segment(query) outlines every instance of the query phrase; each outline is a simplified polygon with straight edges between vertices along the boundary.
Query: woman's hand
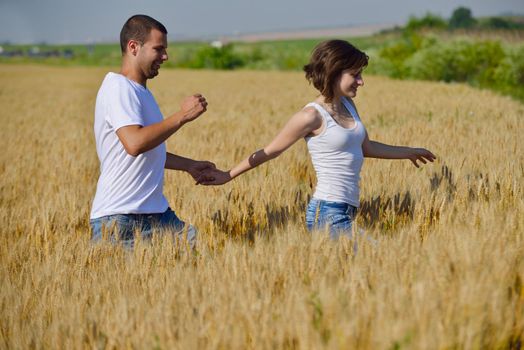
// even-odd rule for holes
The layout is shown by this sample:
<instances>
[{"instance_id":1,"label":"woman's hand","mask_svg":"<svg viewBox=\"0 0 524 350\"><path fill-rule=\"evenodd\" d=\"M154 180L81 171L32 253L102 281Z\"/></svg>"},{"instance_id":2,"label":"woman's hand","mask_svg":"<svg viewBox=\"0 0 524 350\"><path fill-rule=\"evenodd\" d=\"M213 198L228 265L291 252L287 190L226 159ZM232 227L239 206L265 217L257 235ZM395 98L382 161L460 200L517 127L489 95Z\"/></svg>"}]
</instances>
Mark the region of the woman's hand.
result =
<instances>
[{"instance_id":1,"label":"woman's hand","mask_svg":"<svg viewBox=\"0 0 524 350\"><path fill-rule=\"evenodd\" d=\"M416 162L419 161L424 164L426 164L429 160L429 162L433 162L436 158L436 157L433 153L426 149L422 148L409 148L407 158L418 168L421 166Z\"/></svg>"}]
</instances>

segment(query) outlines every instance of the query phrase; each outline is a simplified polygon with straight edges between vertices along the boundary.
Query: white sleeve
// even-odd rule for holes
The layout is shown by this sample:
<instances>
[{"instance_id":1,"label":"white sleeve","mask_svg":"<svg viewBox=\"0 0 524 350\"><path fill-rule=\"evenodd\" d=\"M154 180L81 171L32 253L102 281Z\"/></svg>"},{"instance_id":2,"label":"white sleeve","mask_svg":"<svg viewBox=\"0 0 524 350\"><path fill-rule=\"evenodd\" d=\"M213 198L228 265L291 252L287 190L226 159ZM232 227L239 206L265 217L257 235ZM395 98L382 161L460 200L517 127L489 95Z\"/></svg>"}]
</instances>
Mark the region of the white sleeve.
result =
<instances>
[{"instance_id":1,"label":"white sleeve","mask_svg":"<svg viewBox=\"0 0 524 350\"><path fill-rule=\"evenodd\" d=\"M139 125L144 126L144 122L142 116L142 109L140 101L134 89L126 82L118 81L120 82L115 83L110 90L108 98L108 121L115 131L122 127L130 125Z\"/></svg>"}]
</instances>

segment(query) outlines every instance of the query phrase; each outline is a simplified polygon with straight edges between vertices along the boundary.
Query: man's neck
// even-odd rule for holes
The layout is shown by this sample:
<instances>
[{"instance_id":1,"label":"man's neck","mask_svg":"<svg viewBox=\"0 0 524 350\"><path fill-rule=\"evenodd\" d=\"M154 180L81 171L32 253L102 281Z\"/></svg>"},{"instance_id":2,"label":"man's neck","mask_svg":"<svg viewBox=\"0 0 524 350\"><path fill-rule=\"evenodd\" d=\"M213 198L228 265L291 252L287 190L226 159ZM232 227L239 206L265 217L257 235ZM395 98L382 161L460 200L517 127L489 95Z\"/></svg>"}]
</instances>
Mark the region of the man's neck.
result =
<instances>
[{"instance_id":1,"label":"man's neck","mask_svg":"<svg viewBox=\"0 0 524 350\"><path fill-rule=\"evenodd\" d=\"M140 72L136 70L138 69L134 69L124 62L123 62L121 67L120 74L124 75L127 78L141 85L146 88L147 88L147 80Z\"/></svg>"}]
</instances>

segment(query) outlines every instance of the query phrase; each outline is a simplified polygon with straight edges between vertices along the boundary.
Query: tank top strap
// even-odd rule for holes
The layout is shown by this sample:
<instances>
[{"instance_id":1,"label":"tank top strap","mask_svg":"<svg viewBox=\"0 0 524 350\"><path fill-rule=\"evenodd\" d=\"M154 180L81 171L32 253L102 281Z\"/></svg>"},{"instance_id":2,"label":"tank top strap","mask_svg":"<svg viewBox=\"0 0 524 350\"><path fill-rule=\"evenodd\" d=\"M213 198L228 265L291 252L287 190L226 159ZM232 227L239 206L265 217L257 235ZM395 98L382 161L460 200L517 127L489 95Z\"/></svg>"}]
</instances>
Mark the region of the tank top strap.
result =
<instances>
[{"instance_id":1,"label":"tank top strap","mask_svg":"<svg viewBox=\"0 0 524 350\"><path fill-rule=\"evenodd\" d=\"M326 127L335 122L332 118L330 114L319 104L316 102L310 102L304 107L313 107L319 112L326 123Z\"/></svg>"},{"instance_id":2,"label":"tank top strap","mask_svg":"<svg viewBox=\"0 0 524 350\"><path fill-rule=\"evenodd\" d=\"M356 121L361 122L360 117L358 114L358 113L353 105L346 97L342 97L342 101L347 110L348 110Z\"/></svg>"}]
</instances>

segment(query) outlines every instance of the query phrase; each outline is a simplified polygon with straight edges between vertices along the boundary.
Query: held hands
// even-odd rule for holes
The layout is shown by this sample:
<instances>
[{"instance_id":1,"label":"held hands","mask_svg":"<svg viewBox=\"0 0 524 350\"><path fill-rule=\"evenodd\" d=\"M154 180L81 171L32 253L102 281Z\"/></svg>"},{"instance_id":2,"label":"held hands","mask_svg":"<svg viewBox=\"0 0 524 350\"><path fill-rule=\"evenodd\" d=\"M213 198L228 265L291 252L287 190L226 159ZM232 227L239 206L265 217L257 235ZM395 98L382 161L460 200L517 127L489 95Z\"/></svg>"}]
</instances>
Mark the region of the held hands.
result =
<instances>
[{"instance_id":1,"label":"held hands","mask_svg":"<svg viewBox=\"0 0 524 350\"><path fill-rule=\"evenodd\" d=\"M200 94L195 94L192 96L186 97L182 102L180 106L181 110L184 115L183 120L185 122L189 122L197 118L207 110L207 106L208 104L204 96Z\"/></svg>"},{"instance_id":2,"label":"held hands","mask_svg":"<svg viewBox=\"0 0 524 350\"><path fill-rule=\"evenodd\" d=\"M428 163L427 162L427 161L432 162L436 159L436 156L431 152L430 151L423 148L410 148L407 157L418 169L421 166L416 162L419 161L424 164Z\"/></svg>"},{"instance_id":3,"label":"held hands","mask_svg":"<svg viewBox=\"0 0 524 350\"><path fill-rule=\"evenodd\" d=\"M215 168L211 169L209 168L202 172L201 178L197 179L197 184L208 185L221 185L226 183L232 180L232 178L229 171L222 171Z\"/></svg>"},{"instance_id":4,"label":"held hands","mask_svg":"<svg viewBox=\"0 0 524 350\"><path fill-rule=\"evenodd\" d=\"M210 173L212 170L216 170L216 167L214 163L207 161L195 161L187 168L187 172L193 177L197 184L204 180L209 181L213 179L212 177L206 174Z\"/></svg>"}]
</instances>

